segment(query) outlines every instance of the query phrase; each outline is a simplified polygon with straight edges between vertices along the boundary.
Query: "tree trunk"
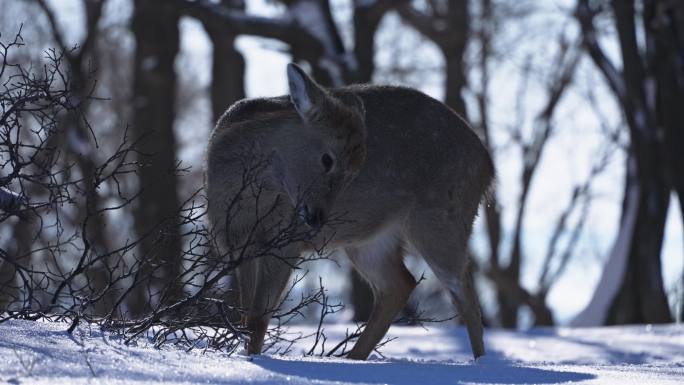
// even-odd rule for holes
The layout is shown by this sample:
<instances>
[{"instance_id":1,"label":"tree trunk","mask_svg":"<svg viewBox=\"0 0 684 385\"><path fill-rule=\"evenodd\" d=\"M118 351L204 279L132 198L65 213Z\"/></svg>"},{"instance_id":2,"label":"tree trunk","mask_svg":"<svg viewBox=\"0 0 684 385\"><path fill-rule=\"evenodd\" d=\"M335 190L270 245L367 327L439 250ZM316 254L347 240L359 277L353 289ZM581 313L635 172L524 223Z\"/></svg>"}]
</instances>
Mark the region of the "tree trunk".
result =
<instances>
[{"instance_id":1,"label":"tree trunk","mask_svg":"<svg viewBox=\"0 0 684 385\"><path fill-rule=\"evenodd\" d=\"M680 308L680 312L678 322L684 322L684 274L681 279L682 281L681 285L682 295L679 300ZM678 200L683 226L684 224L684 190L678 190Z\"/></svg>"},{"instance_id":2,"label":"tree trunk","mask_svg":"<svg viewBox=\"0 0 684 385\"><path fill-rule=\"evenodd\" d=\"M10 305L14 302L19 291L17 290L16 270L11 262L4 259L0 261L0 311L4 312L10 309ZM14 256L11 252L3 258L12 258L14 261Z\"/></svg>"},{"instance_id":3,"label":"tree trunk","mask_svg":"<svg viewBox=\"0 0 684 385\"><path fill-rule=\"evenodd\" d=\"M623 65L622 72L615 67L597 45L589 1L579 0L577 13L585 35L585 43L596 65L603 73L619 102L626 119L630 135L630 150L628 156L626 190L620 231L614 250L621 251L626 266L622 275L616 279L610 270L611 264L606 265L599 287L590 304L574 323L589 326L589 321L609 323L660 323L672 320L661 276L661 252L666 217L672 189L677 189L676 185L681 171L681 155L677 155L682 143L676 143L678 136L669 134L671 127L681 134L682 114L675 98L681 96L684 80L681 61L670 56L680 52L679 58L684 59L684 51L676 48L681 37L672 21L677 9L684 11L677 3L643 0L644 47L639 47L636 24L637 17L634 0L613 0L612 5ZM599 292L600 288L607 286L606 281L611 285L619 283L619 290L616 294ZM680 91L671 90L674 84Z\"/></svg>"},{"instance_id":4,"label":"tree trunk","mask_svg":"<svg viewBox=\"0 0 684 385\"><path fill-rule=\"evenodd\" d=\"M620 290L610 306L606 321L609 324L632 323L657 323L668 322L672 319L663 286L661 271L661 251L666 217L670 199L670 187L667 181L667 168L665 160L659 125L662 120L662 110L656 105L657 100L649 91L647 75L655 70L641 58L636 36L634 1L613 0L613 7L623 61L623 75L628 96L622 105L630 129L631 149L636 165L636 176L628 175L627 184L638 183L639 190L637 218L631 240L627 267ZM647 55L652 55L652 43L647 29ZM644 20L648 22L654 9L645 7Z\"/></svg>"},{"instance_id":5,"label":"tree trunk","mask_svg":"<svg viewBox=\"0 0 684 385\"><path fill-rule=\"evenodd\" d=\"M136 136L145 137L140 144L143 157L140 161L146 164L140 172L139 180L141 191L134 214L136 231L139 237L145 236L138 250L138 257L141 263L136 290L133 291L128 303L131 315L138 316L148 311L153 302L160 298L149 298L148 288L154 290L166 290L166 294L172 298L178 295L181 288L175 277L181 268L181 244L178 234L178 210L180 205L177 189L177 178L174 171L176 162L176 142L173 130L175 115L176 75L174 69L174 61L179 48L178 13L164 0L136 0L132 23L136 44L134 76L134 128Z\"/></svg>"},{"instance_id":6,"label":"tree trunk","mask_svg":"<svg viewBox=\"0 0 684 385\"><path fill-rule=\"evenodd\" d=\"M501 327L506 328L516 328L518 319L518 310L520 304L515 297L508 292L507 291L505 286L497 286L496 290L497 292L498 314L499 322L501 323ZM515 282L519 278L511 277L510 272L506 271L504 274L505 279L511 282Z\"/></svg>"},{"instance_id":7,"label":"tree trunk","mask_svg":"<svg viewBox=\"0 0 684 385\"><path fill-rule=\"evenodd\" d=\"M355 66L350 77L351 82L356 83L367 83L372 81L372 77L375 69L374 59L375 49L375 37L379 24L387 10L387 5L381 1L373 2L355 1L355 5L353 17L354 33L354 40L355 44L353 52L356 61Z\"/></svg>"},{"instance_id":8,"label":"tree trunk","mask_svg":"<svg viewBox=\"0 0 684 385\"><path fill-rule=\"evenodd\" d=\"M22 288L23 284L17 277L17 270L14 265L14 263L20 266L31 266L31 255L28 254L34 242L32 235L35 235L35 224L29 222L24 220L19 220L13 227L12 241L5 249L7 253L0 262L0 311L4 311L15 308L14 310L22 305L18 300L21 296L22 292L25 292L25 288ZM26 255L21 259L18 257Z\"/></svg>"},{"instance_id":9,"label":"tree trunk","mask_svg":"<svg viewBox=\"0 0 684 385\"><path fill-rule=\"evenodd\" d=\"M467 119L467 114L464 100L461 94L462 90L465 85L465 78L463 68L463 51L459 52L445 53L446 63L445 101L445 103L463 117Z\"/></svg>"},{"instance_id":10,"label":"tree trunk","mask_svg":"<svg viewBox=\"0 0 684 385\"><path fill-rule=\"evenodd\" d=\"M684 2L679 1L665 2L650 0L645 2L644 25L649 42L647 52L648 62L655 76L656 88L655 102L657 107L657 113L656 118L657 128L663 131L663 150L665 162L664 167L667 182L678 198L681 219L684 223L684 150L684 111L681 107L681 102L684 98L684 27ZM680 302L684 304L684 290ZM684 305L681 314L684 320Z\"/></svg>"},{"instance_id":11,"label":"tree trunk","mask_svg":"<svg viewBox=\"0 0 684 385\"><path fill-rule=\"evenodd\" d=\"M450 26L450 30L449 34L445 36L444 42L440 44L445 60L445 70L446 74L445 87L445 104L452 108L462 116L467 119L465 104L462 94L462 90L466 84L466 79L464 71L464 57L466 46L470 33L468 1L450 1L447 15Z\"/></svg>"},{"instance_id":12,"label":"tree trunk","mask_svg":"<svg viewBox=\"0 0 684 385\"><path fill-rule=\"evenodd\" d=\"M94 260L99 256L107 254L110 250L105 218L103 213L96 214L97 210L101 208L102 200L96 184L97 170L96 165L97 153L95 143L92 142L88 127L84 123L82 114L87 114L89 106L89 95L95 85L90 73L90 66L98 67L97 59L98 55L94 48L91 44L90 52L81 50L77 56L70 56L69 64L72 76L73 92L83 102L79 111L71 111L62 117L59 131L60 141L70 141L69 137L75 133L76 140L86 144L89 151L85 153L78 152L73 149L66 154L79 168L83 179L81 183L83 194L73 226L79 227L87 221L82 241L85 246L86 243L90 246L89 255ZM90 290L90 295L94 298L100 296L107 285L111 280L108 271L109 258L103 258L96 262L89 261L85 272ZM114 293L106 293L99 301L92 303L90 311L98 315L104 315L110 310L114 302ZM88 33L97 36L97 30L93 29Z\"/></svg>"},{"instance_id":13,"label":"tree trunk","mask_svg":"<svg viewBox=\"0 0 684 385\"><path fill-rule=\"evenodd\" d=\"M211 101L213 117L213 122L216 123L221 116L230 105L239 100L245 97L244 81L245 71L245 62L241 53L235 49L234 45L236 36L216 28L206 25L205 27L214 47L212 63Z\"/></svg>"},{"instance_id":14,"label":"tree trunk","mask_svg":"<svg viewBox=\"0 0 684 385\"><path fill-rule=\"evenodd\" d=\"M638 194L625 194L625 199L635 199L638 206L636 219L630 239L629 251L626 268L619 291L613 300L606 316L605 324L660 323L671 322L672 319L663 286L661 271L661 261L660 257L665 223L670 196L668 187L654 175L639 176L635 175L628 175L626 183L626 190L634 183L638 184ZM626 201L623 206L627 207L636 203Z\"/></svg>"}]
</instances>

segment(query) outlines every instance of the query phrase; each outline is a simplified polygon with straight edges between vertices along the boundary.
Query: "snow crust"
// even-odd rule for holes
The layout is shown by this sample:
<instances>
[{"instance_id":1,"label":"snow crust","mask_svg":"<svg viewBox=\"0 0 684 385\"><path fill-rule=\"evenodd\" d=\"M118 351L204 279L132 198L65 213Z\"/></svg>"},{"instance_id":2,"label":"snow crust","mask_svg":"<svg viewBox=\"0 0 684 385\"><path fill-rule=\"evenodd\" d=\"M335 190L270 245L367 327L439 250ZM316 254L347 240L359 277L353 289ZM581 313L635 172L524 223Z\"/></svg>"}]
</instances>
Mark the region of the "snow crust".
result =
<instances>
[{"instance_id":1,"label":"snow crust","mask_svg":"<svg viewBox=\"0 0 684 385\"><path fill-rule=\"evenodd\" d=\"M604 328L544 328L521 332L486 330L487 355L473 363L464 329L457 327L433 327L428 330L417 327L392 327L388 336L398 338L384 346L381 352L385 357L374 354L369 362L356 362L338 358L302 357L302 352L311 347L311 341L300 342L288 356L229 356L220 352L195 350L188 352L172 347L156 349L144 338L131 345L124 345L120 336L104 333L95 327L81 326L71 335L66 333L67 324L23 321L10 321L0 325L0 383L19 384L291 384L550 384L570 383L591 384L684 384L684 325L608 327ZM349 325L332 325L325 330L331 345L342 338ZM313 329L304 326L293 328L295 332L310 333Z\"/></svg>"}]
</instances>

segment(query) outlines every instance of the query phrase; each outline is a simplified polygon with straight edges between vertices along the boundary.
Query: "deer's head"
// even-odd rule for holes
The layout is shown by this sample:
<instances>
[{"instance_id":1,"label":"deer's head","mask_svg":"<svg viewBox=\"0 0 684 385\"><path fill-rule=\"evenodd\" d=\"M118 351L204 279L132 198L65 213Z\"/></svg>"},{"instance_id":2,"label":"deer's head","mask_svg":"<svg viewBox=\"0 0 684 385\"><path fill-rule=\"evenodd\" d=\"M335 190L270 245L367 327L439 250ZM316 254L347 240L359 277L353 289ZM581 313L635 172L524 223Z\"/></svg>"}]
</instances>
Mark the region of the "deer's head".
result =
<instances>
[{"instance_id":1,"label":"deer's head","mask_svg":"<svg viewBox=\"0 0 684 385\"><path fill-rule=\"evenodd\" d=\"M276 147L273 159L273 168L276 179L296 207L301 218L311 227L318 229L327 218L338 194L358 173L366 158L366 134L364 105L360 98L351 92L340 91L334 95L319 85L300 68L294 64L288 64L287 71L291 101L295 108L298 116L283 143Z\"/></svg>"}]
</instances>

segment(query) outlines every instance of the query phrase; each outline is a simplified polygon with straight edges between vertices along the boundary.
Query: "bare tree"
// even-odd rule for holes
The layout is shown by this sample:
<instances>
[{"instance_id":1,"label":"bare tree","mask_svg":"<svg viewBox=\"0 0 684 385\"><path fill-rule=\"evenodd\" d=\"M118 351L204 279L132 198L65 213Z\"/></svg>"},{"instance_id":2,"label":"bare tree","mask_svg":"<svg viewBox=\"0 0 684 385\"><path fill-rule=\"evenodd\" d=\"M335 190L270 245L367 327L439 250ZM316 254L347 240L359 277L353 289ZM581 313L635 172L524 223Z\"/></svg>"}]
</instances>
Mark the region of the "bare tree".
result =
<instances>
[{"instance_id":1,"label":"bare tree","mask_svg":"<svg viewBox=\"0 0 684 385\"><path fill-rule=\"evenodd\" d=\"M462 91L466 83L464 57L466 48L470 35L470 27L469 0L447 1L432 0L426 2L426 10L422 11L415 8L408 2L398 7L397 10L403 19L438 46L445 60L445 98L444 102L462 116L467 117Z\"/></svg>"},{"instance_id":2,"label":"bare tree","mask_svg":"<svg viewBox=\"0 0 684 385\"><path fill-rule=\"evenodd\" d=\"M235 47L235 40L237 36L229 29L215 23L204 23L205 28L211 40L213 48L212 63L211 93L213 122L217 122L220 117L231 104L245 97L244 83L245 69L245 63L241 53ZM223 0L220 4L228 9L243 10L245 5L243 0Z\"/></svg>"},{"instance_id":3,"label":"bare tree","mask_svg":"<svg viewBox=\"0 0 684 385\"><path fill-rule=\"evenodd\" d=\"M0 147L2 152L3 192L14 199L4 206L0 223L10 223L15 216L18 224L32 224L30 242L25 250L14 248L0 251L3 272L2 303L3 318L66 311L95 315L104 309L103 303L110 306L117 280L112 278L118 274L122 261L111 257L127 248L103 248L92 235L94 224L100 224L105 214L125 206L130 202L118 188L120 179L134 171L135 165L130 159L135 151L124 133L118 146L100 152L101 158L91 158L92 168L82 169L83 162L73 160L75 154L60 147L56 138L75 140L70 134L78 125L64 124L63 116L90 128L85 111L92 99L72 79L70 57L55 49L45 51L44 65L35 67L30 63L14 63L8 52L22 47L23 41L18 34L12 43L1 44L3 60L0 70L3 87L0 96L3 114L0 123L3 138ZM101 190L114 191L105 198L99 195Z\"/></svg>"},{"instance_id":4,"label":"bare tree","mask_svg":"<svg viewBox=\"0 0 684 385\"><path fill-rule=\"evenodd\" d=\"M85 36L79 44L73 45L64 39L64 28L58 24L57 17L53 9L43 0L31 0L44 12L51 34L50 39L55 42L69 72L69 87L72 97L79 101L80 109L71 109L58 119L63 127L54 131L45 148L56 148L66 144L64 153L66 162L75 162L77 171L87 180L82 184L88 188L93 189L97 187L95 180L98 143L90 126L81 113L88 110L96 84L93 74L98 66L98 57L95 44L99 33L98 25L106 1L84 1L82 5L85 12ZM102 216L95 216L88 221L87 235L92 247L104 251L110 248ZM37 233L31 223L18 222L15 231L19 236L20 243L17 247L25 252L31 249L31 233ZM93 265L89 270L94 285L104 285L106 271L103 265ZM95 190L85 191L90 198L93 207L97 207L104 197ZM73 224L83 223L88 211L84 205L73 217ZM50 163L53 155L46 152L42 155L47 157L44 162Z\"/></svg>"},{"instance_id":5,"label":"bare tree","mask_svg":"<svg viewBox=\"0 0 684 385\"><path fill-rule=\"evenodd\" d=\"M679 148L684 144L681 126L684 116L678 101L684 97L682 32L679 28L684 20L684 9L678 1L639 1L644 12L638 12L634 0L591 3L585 0L578 0L575 16L581 26L584 46L591 59L602 74L621 108L629 132L630 142L626 167L625 190L619 232L602 278L592 301L583 314L575 321L579 324L652 323L670 322L672 318L663 286L660 256L666 217L672 192L677 193L682 202L682 169L684 162ZM610 60L603 50L599 42L602 37L594 26L596 19L607 12L614 24L621 51L622 69ZM640 30L644 32L644 45L636 38Z\"/></svg>"},{"instance_id":6,"label":"bare tree","mask_svg":"<svg viewBox=\"0 0 684 385\"><path fill-rule=\"evenodd\" d=\"M0 191L0 225L15 221L34 221L40 236L46 239L45 246L35 245L23 255L0 247L0 264L3 272L0 282L0 323L13 318L65 320L70 322L69 333L82 321L116 330L132 342L138 335L150 333L159 346L170 341L193 349L203 339L211 347L232 353L246 337L243 330L233 324L227 314L240 310L214 294L223 292L221 285L240 263L256 258L273 258L277 251L291 242L301 242L312 235L309 229L303 231L297 217L268 218L268 223L280 229L270 239L251 239L230 249L222 249L221 255L207 253L208 249L215 248L215 239L203 223L206 207L197 193L180 204L174 221L184 232L168 235L165 223L159 223L139 238L127 239L104 250L90 242L89 222L111 213L122 215L142 195L140 191L130 194L121 184L122 180L146 167L139 159L138 142L130 140L125 129L118 146L100 150L101 160L94 160L94 172L91 176L67 177L79 167L77 162L64 163L66 155L49 146L51 137L71 128L62 124L59 117L65 114L77 115L87 123L86 106L71 87L67 62L56 50L46 50L44 67L12 61L11 53L23 46L20 34L6 43L0 40L0 157L3 161ZM183 247L179 264L185 267L170 278L189 290L179 297L172 283L148 290L147 314L143 316L127 310L129 296L136 295L139 287L148 288L150 280L169 269L153 260L165 249L170 236L177 236ZM242 185L230 206L228 221L239 212L245 194L262 194L263 186L257 182L264 162L251 162L246 157ZM275 337L284 333L278 330L312 304L327 307L322 289L284 306L276 316L280 322L272 332ZM75 224L61 219L85 211L81 223ZM136 251L146 239L151 246L150 255L142 255ZM94 199L92 191L112 190L106 199ZM298 258L282 262L297 266L306 260ZM104 273L96 276L90 272L95 267ZM34 258L34 263L24 263L25 258Z\"/></svg>"},{"instance_id":7,"label":"bare tree","mask_svg":"<svg viewBox=\"0 0 684 385\"><path fill-rule=\"evenodd\" d=\"M490 108L491 78L502 58L510 58L510 47L495 47L494 41L501 38L502 28L511 23L524 23L526 17L534 14L535 8L523 2L493 2L489 0L481 0L473 7L476 11L469 34L474 53L471 67L478 75L472 83L463 86L472 91L476 102L477 128L490 152L496 155L499 151L492 138L495 131L506 131L509 141L503 145L520 152L521 170L518 178L520 191L514 205L507 207L500 205L498 195L502 186L496 184L491 188L484 210L484 228L487 238L487 245L484 255L480 256L478 270L494 288L496 308L488 322L506 327L518 327L520 310L524 308L530 310L535 325L551 325L556 322L547 301L548 293L570 263L586 222L586 216L591 206L593 181L605 170L614 151L614 146L608 145L596 158L586 179L576 184L558 216L549 220L553 225L544 254L539 255L541 269L536 281L536 287L530 288L523 283L522 267L534 261L532 253L523 241L532 192L541 182L535 183L535 177L542 165L543 153L548 150L549 141L559 130L555 117L564 96L573 84L576 69L581 57L580 43L563 29L557 35L557 43L552 44L555 53L551 65L544 65L547 70L541 72L532 66L533 58L527 56L520 72L517 107L505 123L492 122ZM534 117L528 128L525 116L533 109L523 103L528 92L528 83L542 78L542 107L532 112ZM511 229L503 228L502 215L509 210L514 211ZM507 251L504 247L504 236L510 231L511 246Z\"/></svg>"},{"instance_id":8,"label":"bare tree","mask_svg":"<svg viewBox=\"0 0 684 385\"><path fill-rule=\"evenodd\" d=\"M161 0L136 0L131 26L136 40L133 93L134 116L133 125L136 136L142 137L141 150L146 156L140 160L148 163L140 172L139 179L142 188L142 192L134 213L136 230L139 236L159 227L162 222L164 248L160 250L153 245L155 237L145 238L138 250L146 264L142 268L144 277L156 266L163 266L147 285L139 285L131 298L130 307L134 314L143 314L149 310L149 291L159 286L176 285L173 296L179 296L182 289L173 278L180 270L181 245L179 235L178 210L181 205L178 194L176 144L173 128L175 116L176 77L174 61L179 48L178 13L173 5Z\"/></svg>"}]
</instances>

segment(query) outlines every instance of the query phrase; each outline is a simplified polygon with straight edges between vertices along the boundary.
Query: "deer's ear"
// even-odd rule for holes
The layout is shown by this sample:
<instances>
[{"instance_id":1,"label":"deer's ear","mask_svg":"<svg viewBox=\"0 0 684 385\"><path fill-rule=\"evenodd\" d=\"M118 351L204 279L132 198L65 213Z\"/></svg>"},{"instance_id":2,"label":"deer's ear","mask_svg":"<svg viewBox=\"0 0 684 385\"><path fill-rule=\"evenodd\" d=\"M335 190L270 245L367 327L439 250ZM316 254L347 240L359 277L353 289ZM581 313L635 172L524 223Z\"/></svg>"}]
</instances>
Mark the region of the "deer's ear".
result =
<instances>
[{"instance_id":1,"label":"deer's ear","mask_svg":"<svg viewBox=\"0 0 684 385\"><path fill-rule=\"evenodd\" d=\"M323 107L326 97L327 99L326 91L304 72L300 67L293 63L287 65L287 73L290 95L291 100L300 116L306 121L311 121L317 116Z\"/></svg>"}]
</instances>

